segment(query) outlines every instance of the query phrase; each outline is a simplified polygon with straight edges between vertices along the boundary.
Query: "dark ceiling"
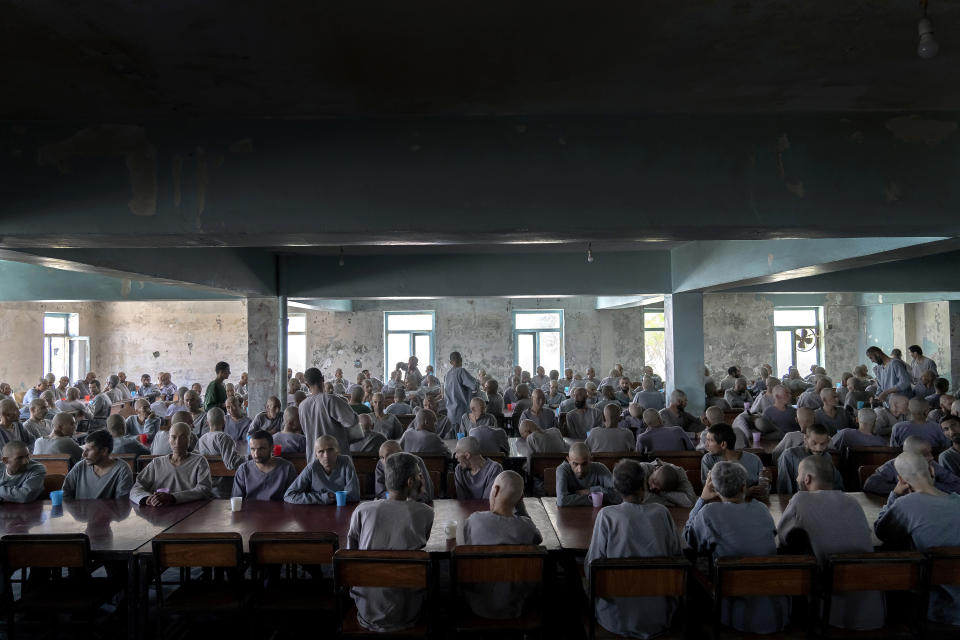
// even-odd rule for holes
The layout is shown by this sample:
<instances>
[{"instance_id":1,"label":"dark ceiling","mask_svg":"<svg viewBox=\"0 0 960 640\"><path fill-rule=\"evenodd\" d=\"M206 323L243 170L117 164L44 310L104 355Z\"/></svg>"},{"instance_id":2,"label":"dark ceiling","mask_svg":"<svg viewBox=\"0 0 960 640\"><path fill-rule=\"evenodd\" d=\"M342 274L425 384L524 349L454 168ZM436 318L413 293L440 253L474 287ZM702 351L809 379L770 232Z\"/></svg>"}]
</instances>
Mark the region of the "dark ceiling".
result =
<instances>
[{"instance_id":1,"label":"dark ceiling","mask_svg":"<svg viewBox=\"0 0 960 640\"><path fill-rule=\"evenodd\" d=\"M270 2L106 0L78 2L41 0L0 6L0 70L5 88L0 118L22 120L64 119L112 122L191 117L312 118L342 115L463 114L556 114L591 113L960 110L960 4L933 0L929 10L942 51L935 60L916 57L918 6L914 0L738 0L652 0L598 3L565 1L454 3L438 0L415 2L343 2L291 0Z\"/></svg>"}]
</instances>

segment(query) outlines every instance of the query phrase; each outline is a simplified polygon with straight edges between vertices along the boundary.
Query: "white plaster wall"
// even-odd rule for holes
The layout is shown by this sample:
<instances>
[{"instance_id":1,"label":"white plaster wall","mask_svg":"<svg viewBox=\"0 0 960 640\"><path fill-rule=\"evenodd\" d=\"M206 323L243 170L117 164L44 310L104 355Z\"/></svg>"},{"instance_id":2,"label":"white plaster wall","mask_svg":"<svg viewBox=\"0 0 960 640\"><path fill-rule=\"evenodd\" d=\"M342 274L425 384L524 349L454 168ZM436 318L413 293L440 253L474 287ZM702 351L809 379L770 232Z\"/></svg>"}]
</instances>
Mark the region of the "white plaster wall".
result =
<instances>
[{"instance_id":1,"label":"white plaster wall","mask_svg":"<svg viewBox=\"0 0 960 640\"><path fill-rule=\"evenodd\" d=\"M733 365L740 366L744 374L752 380L754 367L767 363L775 366L775 336L773 328L773 302L766 298L752 294L705 294L703 298L704 330L704 361L713 378L718 382L726 375L726 369Z\"/></svg>"},{"instance_id":2,"label":"white plaster wall","mask_svg":"<svg viewBox=\"0 0 960 640\"><path fill-rule=\"evenodd\" d=\"M908 347L913 344L919 345L926 356L931 358L937 363L939 374L950 373L950 333L949 302L919 303L911 305L913 313L913 334L908 336ZM904 348L904 357L909 363L909 355Z\"/></svg>"},{"instance_id":3,"label":"white plaster wall","mask_svg":"<svg viewBox=\"0 0 960 640\"><path fill-rule=\"evenodd\" d=\"M850 305L847 294L829 294L824 307L823 331L824 353L824 366L829 376L836 382L840 381L843 372L852 370L857 364L865 361L865 355L859 354L860 334L860 316L858 307Z\"/></svg>"}]
</instances>

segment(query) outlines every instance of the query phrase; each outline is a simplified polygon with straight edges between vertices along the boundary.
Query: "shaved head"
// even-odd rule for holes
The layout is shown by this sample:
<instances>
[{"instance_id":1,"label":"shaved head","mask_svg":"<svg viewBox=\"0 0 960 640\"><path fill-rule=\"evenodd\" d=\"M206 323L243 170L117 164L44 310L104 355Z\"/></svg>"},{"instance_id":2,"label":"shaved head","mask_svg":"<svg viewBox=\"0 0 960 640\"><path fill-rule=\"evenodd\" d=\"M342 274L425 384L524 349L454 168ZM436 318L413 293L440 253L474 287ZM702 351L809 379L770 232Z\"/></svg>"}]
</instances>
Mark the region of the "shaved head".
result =
<instances>
[{"instance_id":1,"label":"shaved head","mask_svg":"<svg viewBox=\"0 0 960 640\"><path fill-rule=\"evenodd\" d=\"M515 506L523 498L524 484L522 477L514 471L507 470L500 473L495 479L494 486L500 488L500 494L503 500Z\"/></svg>"},{"instance_id":2,"label":"shaved head","mask_svg":"<svg viewBox=\"0 0 960 640\"><path fill-rule=\"evenodd\" d=\"M191 425L185 422L175 422L170 429L170 435L184 433L189 435L191 431Z\"/></svg>"}]
</instances>

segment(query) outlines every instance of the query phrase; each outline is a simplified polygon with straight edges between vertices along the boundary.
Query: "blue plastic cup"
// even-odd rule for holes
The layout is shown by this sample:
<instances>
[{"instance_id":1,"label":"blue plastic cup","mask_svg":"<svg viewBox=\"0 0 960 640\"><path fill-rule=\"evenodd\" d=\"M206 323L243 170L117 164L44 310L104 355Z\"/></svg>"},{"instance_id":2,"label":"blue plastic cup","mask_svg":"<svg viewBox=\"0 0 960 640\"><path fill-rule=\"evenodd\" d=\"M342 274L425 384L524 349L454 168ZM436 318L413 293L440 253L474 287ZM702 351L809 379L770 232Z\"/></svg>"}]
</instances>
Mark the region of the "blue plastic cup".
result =
<instances>
[{"instance_id":1,"label":"blue plastic cup","mask_svg":"<svg viewBox=\"0 0 960 640\"><path fill-rule=\"evenodd\" d=\"M389 499L389 491L385 491L384 494L384 499Z\"/></svg>"},{"instance_id":2,"label":"blue plastic cup","mask_svg":"<svg viewBox=\"0 0 960 640\"><path fill-rule=\"evenodd\" d=\"M857 401L857 408L858 410L864 408L864 401Z\"/></svg>"},{"instance_id":3,"label":"blue plastic cup","mask_svg":"<svg viewBox=\"0 0 960 640\"><path fill-rule=\"evenodd\" d=\"M50 492L50 498L52 506L60 506L63 504L63 500L64 492L60 490Z\"/></svg>"},{"instance_id":4,"label":"blue plastic cup","mask_svg":"<svg viewBox=\"0 0 960 640\"><path fill-rule=\"evenodd\" d=\"M335 491L336 503L337 506L345 506L347 502L347 491Z\"/></svg>"},{"instance_id":5,"label":"blue plastic cup","mask_svg":"<svg viewBox=\"0 0 960 640\"><path fill-rule=\"evenodd\" d=\"M456 436L457 440L464 438L466 434L465 434L461 432L457 432Z\"/></svg>"}]
</instances>

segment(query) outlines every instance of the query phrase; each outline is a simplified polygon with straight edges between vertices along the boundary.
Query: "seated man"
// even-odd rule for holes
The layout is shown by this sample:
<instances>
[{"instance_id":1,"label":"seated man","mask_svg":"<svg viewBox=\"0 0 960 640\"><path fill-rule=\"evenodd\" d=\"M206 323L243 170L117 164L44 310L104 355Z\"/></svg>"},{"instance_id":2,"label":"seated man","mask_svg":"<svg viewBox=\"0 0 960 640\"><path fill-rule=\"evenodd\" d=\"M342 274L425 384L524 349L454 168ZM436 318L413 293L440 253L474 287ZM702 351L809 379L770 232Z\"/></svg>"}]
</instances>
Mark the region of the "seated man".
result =
<instances>
[{"instance_id":1,"label":"seated man","mask_svg":"<svg viewBox=\"0 0 960 640\"><path fill-rule=\"evenodd\" d=\"M247 437L252 421L243 413L242 402L238 396L234 395L227 398L225 402L225 413L224 432L231 438L234 443L238 453L242 456L246 456L247 452Z\"/></svg>"},{"instance_id":2,"label":"seated man","mask_svg":"<svg viewBox=\"0 0 960 640\"><path fill-rule=\"evenodd\" d=\"M830 448L839 451L848 448L854 448L874 446L887 446L888 440L882 436L874 435L874 431L876 420L876 412L867 406L858 410L857 419L859 428L848 428L840 430L831 439Z\"/></svg>"},{"instance_id":3,"label":"seated man","mask_svg":"<svg viewBox=\"0 0 960 640\"><path fill-rule=\"evenodd\" d=\"M245 461L237 452L236 443L232 437L225 432L225 413L218 407L212 407L207 413L207 425L209 430L200 437L197 444L196 452L205 456L219 456L227 469L235 470ZM212 479L214 496L218 498L230 498L233 486L233 477L223 476Z\"/></svg>"},{"instance_id":4,"label":"seated man","mask_svg":"<svg viewBox=\"0 0 960 640\"><path fill-rule=\"evenodd\" d=\"M594 408L602 413L605 407L610 404L615 404L619 410L620 406L614 394L614 387L610 385L602 385L599 390L598 400L592 404Z\"/></svg>"},{"instance_id":5,"label":"seated man","mask_svg":"<svg viewBox=\"0 0 960 640\"><path fill-rule=\"evenodd\" d=\"M273 435L273 444L281 446L281 453L305 453L306 449L306 439L300 422L299 413L297 407L288 407L282 413L282 430L276 433L266 429L262 429ZM251 427L251 432L258 430Z\"/></svg>"},{"instance_id":6,"label":"seated man","mask_svg":"<svg viewBox=\"0 0 960 640\"><path fill-rule=\"evenodd\" d=\"M411 405L406 402L406 389L399 388L395 390L394 398L394 402L385 409L385 413L395 415L408 415L414 413Z\"/></svg>"},{"instance_id":7,"label":"seated man","mask_svg":"<svg viewBox=\"0 0 960 640\"><path fill-rule=\"evenodd\" d=\"M362 454L374 454L378 452L381 445L386 441L386 437L374 429L372 413L363 413L358 415L358 422L363 434L363 439L350 444L350 450L351 454L359 453Z\"/></svg>"},{"instance_id":8,"label":"seated man","mask_svg":"<svg viewBox=\"0 0 960 640\"><path fill-rule=\"evenodd\" d=\"M845 388L846 392L842 400L844 407L848 406L857 411L859 402L864 404L862 406L869 406L872 394L865 391L865 386L862 379L852 375L847 379Z\"/></svg>"},{"instance_id":9,"label":"seated man","mask_svg":"<svg viewBox=\"0 0 960 640\"><path fill-rule=\"evenodd\" d=\"M126 454L147 455L151 455L151 449L143 445L136 436L127 435L127 428L123 419L119 414L113 414L107 420L107 427L103 430L97 430L107 432L112 438L112 453L117 454ZM165 440L168 436L168 431L162 431L162 436Z\"/></svg>"},{"instance_id":10,"label":"seated man","mask_svg":"<svg viewBox=\"0 0 960 640\"><path fill-rule=\"evenodd\" d=\"M15 401L11 399L0 400L0 445L13 441L22 441L30 448L32 448L36 439L29 430L25 428L19 420L19 410Z\"/></svg>"},{"instance_id":11,"label":"seated man","mask_svg":"<svg viewBox=\"0 0 960 640\"><path fill-rule=\"evenodd\" d=\"M587 437L585 443L591 453L606 452L616 453L621 452L629 452L634 450L634 435L630 430L619 427L621 408L618 403L606 404L603 410L604 420L604 425L591 430Z\"/></svg>"},{"instance_id":12,"label":"seated man","mask_svg":"<svg viewBox=\"0 0 960 640\"><path fill-rule=\"evenodd\" d=\"M925 400L918 398L910 398L908 405L911 420L898 423L892 429L889 446L900 447L907 437L916 435L923 438L929 442L932 448L941 449L949 447L950 443L945 436L939 424L927 421L928 405Z\"/></svg>"},{"instance_id":13,"label":"seated man","mask_svg":"<svg viewBox=\"0 0 960 640\"><path fill-rule=\"evenodd\" d=\"M639 462L627 459L617 463L612 474L615 490L624 497L622 504L602 508L596 518L588 551L583 564L589 580L589 564L601 559L680 556L680 541L669 512L663 505L645 502L644 472ZM669 629L677 604L676 598L658 597L598 598L595 611L598 624L608 631L621 636L648 638Z\"/></svg>"},{"instance_id":14,"label":"seated man","mask_svg":"<svg viewBox=\"0 0 960 640\"><path fill-rule=\"evenodd\" d=\"M21 424L28 430L33 437L38 439L50 436L53 430L52 419L46 418L48 408L46 402L42 399L36 399L30 403L29 409L30 413L30 418Z\"/></svg>"},{"instance_id":15,"label":"seated man","mask_svg":"<svg viewBox=\"0 0 960 640\"><path fill-rule=\"evenodd\" d=\"M411 453L450 456L450 452L443 440L434 432L436 420L436 414L428 409L423 409L418 415L418 419L414 421L417 428L408 428L403 434L399 442L404 451Z\"/></svg>"},{"instance_id":16,"label":"seated man","mask_svg":"<svg viewBox=\"0 0 960 640\"><path fill-rule=\"evenodd\" d=\"M480 440L473 436L466 436L457 441L455 456L457 463L454 473L457 499L462 500L488 499L495 479L503 470L501 464L482 456Z\"/></svg>"},{"instance_id":17,"label":"seated man","mask_svg":"<svg viewBox=\"0 0 960 640\"><path fill-rule=\"evenodd\" d=\"M162 421L159 416L154 415L150 407L150 403L145 398L139 398L135 401L134 406L136 413L128 417L125 422L127 436L137 436L141 434L147 434L147 444L151 443L156 435Z\"/></svg>"},{"instance_id":18,"label":"seated man","mask_svg":"<svg viewBox=\"0 0 960 640\"><path fill-rule=\"evenodd\" d=\"M550 382L548 389L545 392L545 403L548 408L553 409L558 409L566 399L565 395L559 387L559 383L555 380Z\"/></svg>"},{"instance_id":19,"label":"seated man","mask_svg":"<svg viewBox=\"0 0 960 640\"><path fill-rule=\"evenodd\" d=\"M799 396L796 404L797 408L806 407L815 411L824 405L821 393L824 389L831 389L833 385L832 380L826 376L816 377L815 383L813 387L805 391Z\"/></svg>"},{"instance_id":20,"label":"seated man","mask_svg":"<svg viewBox=\"0 0 960 640\"><path fill-rule=\"evenodd\" d=\"M894 462L899 481L890 494L886 505L881 511L874 526L876 534L883 542L907 548L911 546L922 552L932 547L951 546L960 546L960 495L953 493L944 493L934 486L928 462L921 455L905 452L897 457ZM941 586L935 585L931 587L928 608L928 618L933 621L960 626L960 585Z\"/></svg>"},{"instance_id":21,"label":"seated man","mask_svg":"<svg viewBox=\"0 0 960 640\"><path fill-rule=\"evenodd\" d=\"M527 457L534 453L567 453L568 448L559 429L555 428L543 430L532 420L522 420L518 428L519 438L517 442L517 449L520 455Z\"/></svg>"},{"instance_id":22,"label":"seated man","mask_svg":"<svg viewBox=\"0 0 960 640\"><path fill-rule=\"evenodd\" d=\"M827 457L832 463L832 459L828 450L830 441L830 435L826 428L821 425L815 423L808 428L804 438L804 445L788 449L781 455L778 461L777 484L777 494L792 494L797 492L799 488L796 481L799 464L802 459L812 455ZM842 491L843 483L839 470L834 467L834 479L833 486Z\"/></svg>"},{"instance_id":23,"label":"seated man","mask_svg":"<svg viewBox=\"0 0 960 640\"><path fill-rule=\"evenodd\" d=\"M504 471L497 475L489 494L490 510L474 512L466 520L463 527L464 543L468 545L536 545L542 543L542 537L536 526L528 517L516 515L516 509L523 499L524 485L522 477L514 471ZM530 586L504 582L464 586L464 597L474 614L485 618L502 619L516 618L522 615L526 597L530 596Z\"/></svg>"},{"instance_id":24,"label":"seated man","mask_svg":"<svg viewBox=\"0 0 960 640\"><path fill-rule=\"evenodd\" d=\"M510 452L509 441L505 430L495 426L489 426L486 424L481 424L472 428L468 435L476 439L481 451L488 453L501 453L507 456Z\"/></svg>"},{"instance_id":25,"label":"seated man","mask_svg":"<svg viewBox=\"0 0 960 640\"><path fill-rule=\"evenodd\" d=\"M743 376L739 367L736 366L732 366L727 369L727 374L720 382L720 388L723 392L734 388L738 380L742 380L746 383L746 379Z\"/></svg>"},{"instance_id":26,"label":"seated man","mask_svg":"<svg viewBox=\"0 0 960 640\"><path fill-rule=\"evenodd\" d=\"M641 380L641 389L633 396L633 403L637 404L643 409L653 409L658 411L665 408L665 402L662 394L655 388L653 379L649 376L644 376Z\"/></svg>"},{"instance_id":27,"label":"seated man","mask_svg":"<svg viewBox=\"0 0 960 640\"><path fill-rule=\"evenodd\" d=\"M778 529L778 537L781 545L796 553L807 553L811 550L823 566L831 554L848 553L869 553L874 551L869 524L859 504L850 496L833 488L834 470L829 458L814 455L805 458L799 463L797 481L800 491L794 494L782 515ZM859 591L833 595L829 624L834 627L860 630L875 629L883 626L885 615L883 595L880 591Z\"/></svg>"},{"instance_id":28,"label":"seated man","mask_svg":"<svg viewBox=\"0 0 960 640\"><path fill-rule=\"evenodd\" d=\"M283 425L284 415L279 398L272 396L266 400L265 410L257 414L254 418L248 430L253 431L262 429L274 434L278 433L282 429Z\"/></svg>"},{"instance_id":29,"label":"seated man","mask_svg":"<svg viewBox=\"0 0 960 640\"><path fill-rule=\"evenodd\" d=\"M629 377L623 376L618 379L619 386L615 394L615 398L622 408L626 407L632 402L633 395L631 383Z\"/></svg>"},{"instance_id":30,"label":"seated man","mask_svg":"<svg viewBox=\"0 0 960 640\"><path fill-rule=\"evenodd\" d=\"M591 462L589 450L584 443L577 442L570 447L567 459L556 471L556 498L558 507L577 506L592 506L591 492L602 492L604 504L619 504L622 500L620 494L614 489L612 475L608 468L601 463Z\"/></svg>"},{"instance_id":31,"label":"seated man","mask_svg":"<svg viewBox=\"0 0 960 640\"><path fill-rule=\"evenodd\" d=\"M889 408L882 406L876 407L877 420L874 433L877 435L889 437L895 424L908 420L909 418L908 406L909 398L901 394L894 394L889 397Z\"/></svg>"},{"instance_id":32,"label":"seated man","mask_svg":"<svg viewBox=\"0 0 960 640\"><path fill-rule=\"evenodd\" d=\"M587 432L602 425L603 419L601 412L587 405L587 390L581 386L572 391L572 398L574 402L574 408L566 413L566 428L568 436L577 440L586 440Z\"/></svg>"},{"instance_id":33,"label":"seated man","mask_svg":"<svg viewBox=\"0 0 960 640\"><path fill-rule=\"evenodd\" d=\"M954 474L960 476L960 419L954 416L950 416L941 422L941 427L945 429L949 435L951 442L951 447L945 450L940 455L938 463Z\"/></svg>"},{"instance_id":34,"label":"seated man","mask_svg":"<svg viewBox=\"0 0 960 640\"><path fill-rule=\"evenodd\" d=\"M747 388L747 382L745 377L738 377L734 383L732 388L726 389L724 393L724 399L731 409L743 409L748 402L752 402L753 396Z\"/></svg>"},{"instance_id":35,"label":"seated man","mask_svg":"<svg viewBox=\"0 0 960 640\"><path fill-rule=\"evenodd\" d=\"M531 407L523 411L520 416L520 420L530 420L536 423L540 428L544 430L556 427L558 423L556 413L546 406L546 397L544 393L541 389L535 389L531 395Z\"/></svg>"},{"instance_id":36,"label":"seated man","mask_svg":"<svg viewBox=\"0 0 960 640\"><path fill-rule=\"evenodd\" d=\"M442 403L439 394L426 394L423 398L423 406L413 410L416 416L408 427L408 430L417 428L417 423L420 418L420 412L424 410L429 410L434 414L435 420L433 430L440 439L456 439L456 430L446 413L441 410Z\"/></svg>"},{"instance_id":37,"label":"seated man","mask_svg":"<svg viewBox=\"0 0 960 640\"><path fill-rule=\"evenodd\" d=\"M495 416L486 412L486 403L481 397L475 397L470 400L470 412L463 415L461 419L457 433L468 434L474 428L483 425L497 429L497 421Z\"/></svg>"},{"instance_id":38,"label":"seated man","mask_svg":"<svg viewBox=\"0 0 960 640\"><path fill-rule=\"evenodd\" d=\"M88 434L83 449L83 463L74 465L66 476L62 487L65 499L114 499L127 497L133 485L133 475L126 462L111 457L114 439L106 430L99 430Z\"/></svg>"},{"instance_id":39,"label":"seated man","mask_svg":"<svg viewBox=\"0 0 960 640\"><path fill-rule=\"evenodd\" d=\"M388 439L398 440L402 435L404 428L396 416L384 412L384 395L380 392L372 394L371 401L371 406L373 410L371 415L374 422L374 429L383 435Z\"/></svg>"},{"instance_id":40,"label":"seated man","mask_svg":"<svg viewBox=\"0 0 960 640\"><path fill-rule=\"evenodd\" d=\"M71 413L61 413L54 416L52 433L47 438L40 438L35 441L33 451L34 455L49 454L59 454L69 456L69 465L75 465L82 457L82 450L73 438L76 428L76 423Z\"/></svg>"},{"instance_id":41,"label":"seated man","mask_svg":"<svg viewBox=\"0 0 960 640\"><path fill-rule=\"evenodd\" d=\"M4 444L2 450L2 458L3 468L0 477L0 502L28 503L38 499L43 492L46 469L43 464L30 460L30 453L26 443L18 440L11 440Z\"/></svg>"},{"instance_id":42,"label":"seated man","mask_svg":"<svg viewBox=\"0 0 960 640\"><path fill-rule=\"evenodd\" d=\"M816 422L816 412L807 407L799 407L796 411L796 420L799 427L799 431L792 431L784 434L771 453L772 462L776 463L784 451L788 449L802 445L806 434L809 427Z\"/></svg>"},{"instance_id":43,"label":"seated man","mask_svg":"<svg viewBox=\"0 0 960 640\"><path fill-rule=\"evenodd\" d=\"M22 407L19 412L19 416L20 420L27 420L29 417L29 404L35 399L40 398L41 394L49 388L49 381L45 378L40 378L36 385L27 390L22 400Z\"/></svg>"},{"instance_id":44,"label":"seated man","mask_svg":"<svg viewBox=\"0 0 960 640\"><path fill-rule=\"evenodd\" d=\"M696 496L694 489L685 472L681 467L658 460L651 462L640 462L645 475L644 504L658 503L668 507L678 507L689 508L693 506Z\"/></svg>"},{"instance_id":45,"label":"seated man","mask_svg":"<svg viewBox=\"0 0 960 640\"><path fill-rule=\"evenodd\" d=\"M632 401L628 406L626 411L622 412L618 422L620 428L628 429L636 436L645 429L645 423L642 416L645 411L641 406ZM656 410L650 410L656 415Z\"/></svg>"},{"instance_id":46,"label":"seated man","mask_svg":"<svg viewBox=\"0 0 960 640\"><path fill-rule=\"evenodd\" d=\"M59 400L54 404L59 412L71 412L77 420L87 420L92 418L92 412L88 406L80 400L80 391L75 387L69 387L67 391L66 399Z\"/></svg>"},{"instance_id":47,"label":"seated man","mask_svg":"<svg viewBox=\"0 0 960 640\"><path fill-rule=\"evenodd\" d=\"M335 491L347 491L347 502L358 502L360 498L359 481L351 458L347 455L340 455L338 440L332 436L325 435L316 439L314 446L315 459L308 464L285 493L283 501L294 504L336 504Z\"/></svg>"},{"instance_id":48,"label":"seated man","mask_svg":"<svg viewBox=\"0 0 960 640\"><path fill-rule=\"evenodd\" d=\"M757 500L746 500L747 476L743 466L735 462L720 461L713 466L700 498L691 511L682 533L691 549L702 554L711 554L715 559L730 556L771 556L776 554L775 525L766 504ZM721 619L723 624L747 633L777 633L789 623L791 602L787 596L725 597L721 604Z\"/></svg>"},{"instance_id":49,"label":"seated man","mask_svg":"<svg viewBox=\"0 0 960 640\"><path fill-rule=\"evenodd\" d=\"M850 419L846 410L838 402L836 390L831 387L823 389L820 393L822 402L822 406L815 411L815 422L826 427L832 436L839 430L848 428L850 425Z\"/></svg>"},{"instance_id":50,"label":"seated man","mask_svg":"<svg viewBox=\"0 0 960 640\"><path fill-rule=\"evenodd\" d=\"M397 440L387 440L379 449L379 459L375 468L375 499L387 499L387 492L385 480L385 459L402 450ZM415 458L423 476L423 487L420 493L415 497L410 498L430 505L433 500L433 489L430 475L423 460L418 456L411 454Z\"/></svg>"},{"instance_id":51,"label":"seated man","mask_svg":"<svg viewBox=\"0 0 960 640\"><path fill-rule=\"evenodd\" d=\"M774 393L776 388L782 385L780 380L773 376L768 376L764 384L765 388L764 392L756 396L749 409L749 413L756 416L761 416L767 407L773 406L775 399Z\"/></svg>"},{"instance_id":52,"label":"seated man","mask_svg":"<svg viewBox=\"0 0 960 640\"><path fill-rule=\"evenodd\" d=\"M700 419L685 411L687 404L687 396L682 390L676 389L670 395L671 405L658 412L664 426L675 426L680 427L685 431L699 431Z\"/></svg>"},{"instance_id":53,"label":"seated man","mask_svg":"<svg viewBox=\"0 0 960 640\"><path fill-rule=\"evenodd\" d=\"M707 428L706 445L706 452L701 461L701 481L706 484L710 471L717 463L722 461L738 463L745 469L747 492L748 497L759 497L759 490L753 488L759 484L760 475L763 471L763 464L760 458L751 452L736 449L736 436L732 427L724 423L720 423Z\"/></svg>"},{"instance_id":54,"label":"seated man","mask_svg":"<svg viewBox=\"0 0 960 640\"><path fill-rule=\"evenodd\" d=\"M415 456L400 452L390 455L384 462L386 488L389 494L388 499L363 502L352 513L347 538L347 548L362 550L418 550L425 546L431 532L434 516L433 508L415 500L422 490L424 478ZM357 619L360 625L369 630L379 632L393 632L414 626L422 608L424 593L418 590L372 587L354 587L350 593L358 609Z\"/></svg>"},{"instance_id":55,"label":"seated man","mask_svg":"<svg viewBox=\"0 0 960 640\"><path fill-rule=\"evenodd\" d=\"M232 497L242 497L249 500L282 501L287 490L297 478L295 467L291 461L272 455L274 441L270 432L260 429L250 433L250 454L252 459L242 463L237 469L233 481L231 493Z\"/></svg>"},{"instance_id":56,"label":"seated man","mask_svg":"<svg viewBox=\"0 0 960 640\"><path fill-rule=\"evenodd\" d=\"M932 455L932 450L928 441L918 436L910 436L904 442L902 451L919 455L928 461L933 475L936 489L950 493L960 492L960 477L937 462ZM889 460L883 464L864 482L863 492L886 495L895 488L897 481L896 471L894 465L894 460Z\"/></svg>"},{"instance_id":57,"label":"seated man","mask_svg":"<svg viewBox=\"0 0 960 640\"><path fill-rule=\"evenodd\" d=\"M502 414L504 410L505 404L503 395L498 391L499 387L497 380L491 378L487 380L484 385L484 389L486 397L487 408L487 412L493 415L498 413Z\"/></svg>"},{"instance_id":58,"label":"seated man","mask_svg":"<svg viewBox=\"0 0 960 640\"><path fill-rule=\"evenodd\" d=\"M212 485L209 464L202 455L188 452L191 430L189 423L179 422L171 426L168 437L171 453L154 459L138 474L130 495L131 501L137 504L158 507L197 500L212 499Z\"/></svg>"},{"instance_id":59,"label":"seated man","mask_svg":"<svg viewBox=\"0 0 960 640\"><path fill-rule=\"evenodd\" d=\"M781 385L774 389L774 404L763 410L763 420L757 420L756 427L763 433L770 433L777 430L782 434L799 430L796 416L797 410L790 405L791 393L787 388Z\"/></svg>"},{"instance_id":60,"label":"seated man","mask_svg":"<svg viewBox=\"0 0 960 640\"><path fill-rule=\"evenodd\" d=\"M648 408L644 413L644 422L648 428L636 437L635 445L636 451L645 452L689 450L694 449L694 445L684 429L678 426L664 426L659 414ZM721 411L717 408L711 407L710 411Z\"/></svg>"},{"instance_id":61,"label":"seated man","mask_svg":"<svg viewBox=\"0 0 960 640\"><path fill-rule=\"evenodd\" d=\"M206 412L203 408L203 401L199 393L191 389L185 395L185 399L187 410L191 415L192 435L197 439L209 429L206 423Z\"/></svg>"}]
</instances>

